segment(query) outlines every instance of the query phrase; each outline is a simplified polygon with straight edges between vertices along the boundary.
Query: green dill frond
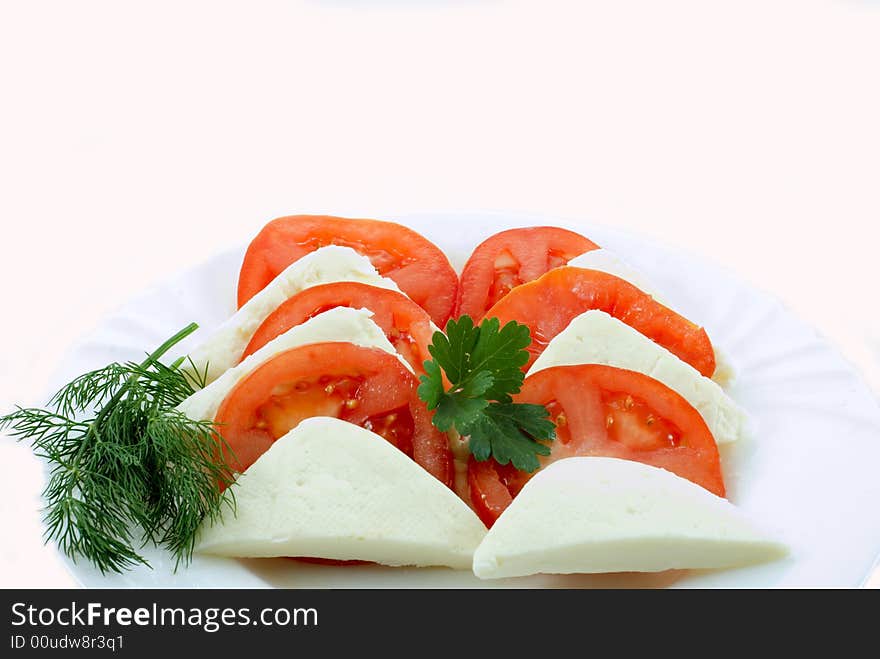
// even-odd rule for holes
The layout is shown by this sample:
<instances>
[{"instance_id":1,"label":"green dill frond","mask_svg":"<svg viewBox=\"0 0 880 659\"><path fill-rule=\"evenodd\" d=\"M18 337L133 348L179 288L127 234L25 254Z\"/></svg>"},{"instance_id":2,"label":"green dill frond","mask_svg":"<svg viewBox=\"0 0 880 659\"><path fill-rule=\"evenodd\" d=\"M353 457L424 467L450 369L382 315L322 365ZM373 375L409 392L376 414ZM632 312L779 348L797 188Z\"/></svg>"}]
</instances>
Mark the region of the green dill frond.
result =
<instances>
[{"instance_id":1,"label":"green dill frond","mask_svg":"<svg viewBox=\"0 0 880 659\"><path fill-rule=\"evenodd\" d=\"M183 358L168 366L159 361L168 350L198 327L193 323L170 338L142 362L113 363L80 376L61 388L50 400L48 409L20 408L0 418L0 430L7 429L14 438L29 440L36 454L49 462L49 478L44 490L46 537L75 561L83 557L103 572L118 572L147 562L134 547L154 543L169 549L178 565L191 559L198 527L204 519L216 520L227 507L234 509L234 496L222 490L232 483L232 475L224 460L232 453L211 422L193 421L176 409L179 404L206 383L206 371L199 372L190 360L188 369L182 371ZM76 417L91 414L85 421Z\"/></svg>"},{"instance_id":2,"label":"green dill frond","mask_svg":"<svg viewBox=\"0 0 880 659\"><path fill-rule=\"evenodd\" d=\"M85 410L90 406L98 406L111 397L129 375L124 364L113 363L101 368L81 375L60 389L49 401L49 406L60 414L69 417L73 416L77 413Z\"/></svg>"}]
</instances>

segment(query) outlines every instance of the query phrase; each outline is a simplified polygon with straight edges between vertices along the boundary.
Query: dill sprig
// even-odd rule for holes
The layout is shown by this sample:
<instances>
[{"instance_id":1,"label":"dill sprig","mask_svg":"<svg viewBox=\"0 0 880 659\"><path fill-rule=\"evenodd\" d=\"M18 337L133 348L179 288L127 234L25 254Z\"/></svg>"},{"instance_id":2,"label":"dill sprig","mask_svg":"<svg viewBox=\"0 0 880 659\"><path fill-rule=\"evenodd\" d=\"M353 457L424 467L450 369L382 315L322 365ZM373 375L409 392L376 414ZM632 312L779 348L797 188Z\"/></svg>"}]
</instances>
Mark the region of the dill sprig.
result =
<instances>
[{"instance_id":1,"label":"dill sprig","mask_svg":"<svg viewBox=\"0 0 880 659\"><path fill-rule=\"evenodd\" d=\"M167 548L175 557L176 566L191 559L198 527L204 519L217 520L225 503L234 506L232 492L222 496L223 488L232 483L232 474L222 458L229 449L211 421L193 421L175 408L205 383L205 374L192 369L181 370L182 357L169 366L158 360L171 348L198 328L194 322L174 335L141 362L113 363L75 378L52 397L46 409L17 407L16 411L0 417L0 430L9 428L11 436L30 441L36 454L49 462L49 478L43 493L46 503L44 514L46 542L52 541L75 562L82 556L103 572L119 572L139 564L150 565L136 549L151 543Z\"/></svg>"}]
</instances>

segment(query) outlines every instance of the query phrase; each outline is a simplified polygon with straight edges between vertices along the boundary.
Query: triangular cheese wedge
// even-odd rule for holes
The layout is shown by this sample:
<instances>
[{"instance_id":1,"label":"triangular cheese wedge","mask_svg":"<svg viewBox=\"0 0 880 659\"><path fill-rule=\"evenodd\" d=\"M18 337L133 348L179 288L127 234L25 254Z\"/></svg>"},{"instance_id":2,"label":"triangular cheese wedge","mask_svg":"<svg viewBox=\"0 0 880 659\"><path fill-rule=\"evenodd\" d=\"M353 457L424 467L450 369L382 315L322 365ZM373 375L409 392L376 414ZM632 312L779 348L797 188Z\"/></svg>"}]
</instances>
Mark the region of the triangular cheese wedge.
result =
<instances>
[{"instance_id":1,"label":"triangular cheese wedge","mask_svg":"<svg viewBox=\"0 0 880 659\"><path fill-rule=\"evenodd\" d=\"M600 310L590 310L575 317L564 330L554 337L529 370L529 375L552 366L583 364L603 364L643 373L661 382L683 397L700 413L718 444L736 441L746 434L747 416L716 382L703 376L700 372L662 346L649 339L630 326Z\"/></svg>"},{"instance_id":2,"label":"triangular cheese wedge","mask_svg":"<svg viewBox=\"0 0 880 659\"><path fill-rule=\"evenodd\" d=\"M474 554L473 571L479 578L499 578L545 573L657 572L672 569L732 567L775 559L785 554L785 547L756 528L737 507L697 485L663 469L617 458L575 457L554 462L533 477L494 524Z\"/></svg>"},{"instance_id":3,"label":"triangular cheese wedge","mask_svg":"<svg viewBox=\"0 0 880 659\"><path fill-rule=\"evenodd\" d=\"M450 490L383 438L358 426L334 418L318 417L306 420L276 442L233 484L237 514L224 513L222 521L202 528L197 543L196 552L235 557L269 557L290 556L371 561L387 565L442 566L470 569L473 552L487 531L473 511Z\"/></svg>"},{"instance_id":4,"label":"triangular cheese wedge","mask_svg":"<svg viewBox=\"0 0 880 659\"><path fill-rule=\"evenodd\" d=\"M368 258L348 247L329 245L303 256L280 273L261 291L255 295L215 330L209 338L189 355L194 365L194 370L205 375L209 384L228 369L238 363L253 335L267 317L289 298L301 291L313 286L340 281L353 281L398 291L397 285L390 279L380 276Z\"/></svg>"}]
</instances>

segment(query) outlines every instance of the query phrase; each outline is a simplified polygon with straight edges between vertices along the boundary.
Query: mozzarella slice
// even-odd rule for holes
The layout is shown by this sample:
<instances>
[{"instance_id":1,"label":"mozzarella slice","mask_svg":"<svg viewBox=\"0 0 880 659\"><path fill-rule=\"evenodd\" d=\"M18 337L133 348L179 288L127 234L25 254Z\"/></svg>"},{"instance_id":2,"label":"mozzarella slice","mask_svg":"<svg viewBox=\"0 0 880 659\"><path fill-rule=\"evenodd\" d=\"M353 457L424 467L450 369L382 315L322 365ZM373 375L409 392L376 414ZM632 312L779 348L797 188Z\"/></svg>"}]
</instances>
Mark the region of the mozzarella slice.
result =
<instances>
[{"instance_id":1,"label":"mozzarella slice","mask_svg":"<svg viewBox=\"0 0 880 659\"><path fill-rule=\"evenodd\" d=\"M653 293L652 287L647 281L644 275L628 264L610 250L599 248L584 253L570 260L567 265L574 267L596 270L616 276L627 281L643 291L650 294L661 304L665 304L661 298Z\"/></svg>"},{"instance_id":2,"label":"mozzarella slice","mask_svg":"<svg viewBox=\"0 0 880 659\"><path fill-rule=\"evenodd\" d=\"M554 366L584 364L603 364L643 373L661 382L681 395L700 413L718 444L732 442L746 436L748 417L716 382L703 376L693 367L623 322L600 310L590 310L574 318L564 330L554 337L529 370L528 375Z\"/></svg>"},{"instance_id":3,"label":"mozzarella slice","mask_svg":"<svg viewBox=\"0 0 880 659\"><path fill-rule=\"evenodd\" d=\"M235 557L267 557L290 556L372 561L388 565L471 567L473 552L487 531L474 513L455 494L395 447L374 433L338 419L321 417L307 419L274 443L232 486L237 514L225 513L221 522L201 528L196 552Z\"/></svg>"},{"instance_id":4,"label":"mozzarella slice","mask_svg":"<svg viewBox=\"0 0 880 659\"><path fill-rule=\"evenodd\" d=\"M330 245L319 249L294 262L273 279L265 288L253 297L225 322L219 326L206 342L189 354L197 372L206 375L206 381L210 383L228 369L238 363L253 335L265 319L286 300L302 290L313 286L340 281L353 281L398 291L400 290L392 280L380 276L367 258L347 247Z\"/></svg>"},{"instance_id":5,"label":"mozzarella slice","mask_svg":"<svg viewBox=\"0 0 880 659\"><path fill-rule=\"evenodd\" d=\"M568 262L569 266L601 271L616 276L629 282L661 303L674 311L676 310L662 299L647 280L644 275L611 251L599 248L577 256ZM716 362L716 368L712 379L724 386L732 384L736 376L736 371L727 355L717 347L713 345Z\"/></svg>"},{"instance_id":6,"label":"mozzarella slice","mask_svg":"<svg viewBox=\"0 0 880 659\"><path fill-rule=\"evenodd\" d=\"M322 313L280 335L249 356L239 364L228 369L218 378L180 403L178 409L194 420L213 420L220 405L236 384L259 366L281 352L305 345L323 342L346 342L365 347L378 348L396 356L411 373L411 366L399 355L380 328L370 318L373 313L365 309L357 310L345 307L337 307Z\"/></svg>"},{"instance_id":7,"label":"mozzarella slice","mask_svg":"<svg viewBox=\"0 0 880 659\"><path fill-rule=\"evenodd\" d=\"M598 457L573 457L554 462L533 477L494 524L474 554L473 572L483 579L546 573L595 573L624 571L653 572L675 569L732 567L773 560L786 554L785 546L763 534L737 507L701 487L666 470L631 461Z\"/></svg>"}]
</instances>

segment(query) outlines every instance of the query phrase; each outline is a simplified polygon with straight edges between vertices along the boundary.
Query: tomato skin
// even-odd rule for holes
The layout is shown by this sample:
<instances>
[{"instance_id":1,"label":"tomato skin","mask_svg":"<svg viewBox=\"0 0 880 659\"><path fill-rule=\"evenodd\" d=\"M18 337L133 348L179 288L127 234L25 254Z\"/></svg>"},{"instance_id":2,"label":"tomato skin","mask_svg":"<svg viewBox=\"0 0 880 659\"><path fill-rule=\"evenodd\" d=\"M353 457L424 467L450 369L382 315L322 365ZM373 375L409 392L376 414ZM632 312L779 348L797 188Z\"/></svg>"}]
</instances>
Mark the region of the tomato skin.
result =
<instances>
[{"instance_id":1,"label":"tomato skin","mask_svg":"<svg viewBox=\"0 0 880 659\"><path fill-rule=\"evenodd\" d=\"M327 245L347 246L368 257L381 275L393 279L403 292L428 312L434 322L440 327L444 327L455 302L458 286L458 277L445 255L438 247L416 232L396 223L367 219L354 219L326 216L299 215L278 218L268 223L250 243L241 268L238 285L238 307L242 306L289 265L309 253Z\"/></svg>"},{"instance_id":2,"label":"tomato skin","mask_svg":"<svg viewBox=\"0 0 880 659\"><path fill-rule=\"evenodd\" d=\"M726 495L717 444L700 414L681 396L661 383L641 373L604 365L591 364L546 368L526 378L521 392L513 397L515 402L546 405L557 427L557 439L550 443L551 455L539 458L542 467L556 460L576 456L601 456L631 460L666 469L701 486L722 498ZM509 465L499 465L493 461L477 462L471 457L468 474L471 502L483 522L490 527L533 474L516 471ZM668 432L669 442L665 445L651 441L656 433L655 428L661 429L661 437ZM616 426L624 420L628 437L615 436ZM626 400L628 409L618 404Z\"/></svg>"},{"instance_id":3,"label":"tomato skin","mask_svg":"<svg viewBox=\"0 0 880 659\"><path fill-rule=\"evenodd\" d=\"M454 316L468 315L477 323L510 288L533 281L553 268L563 265L576 256L598 248L596 244L577 233L557 227L541 226L505 230L493 235L478 245L469 258L462 272Z\"/></svg>"},{"instance_id":4,"label":"tomato skin","mask_svg":"<svg viewBox=\"0 0 880 659\"><path fill-rule=\"evenodd\" d=\"M356 559L352 560L346 560L332 559L317 557L287 557L293 560L305 563L327 566L343 567L350 566L375 565L376 563L369 561Z\"/></svg>"},{"instance_id":5,"label":"tomato skin","mask_svg":"<svg viewBox=\"0 0 880 659\"><path fill-rule=\"evenodd\" d=\"M447 438L432 425L430 414L416 393L418 381L400 362L396 356L375 348L365 348L341 341L306 345L282 352L260 365L236 384L220 405L214 421L235 455L234 471L243 472L284 433L308 416L334 416L377 432L410 456L427 471L450 488L453 482L453 461ZM290 399L294 401L293 408L288 407Z\"/></svg>"},{"instance_id":6,"label":"tomato skin","mask_svg":"<svg viewBox=\"0 0 880 659\"><path fill-rule=\"evenodd\" d=\"M549 272L533 282L517 287L486 313L487 317L498 317L502 326L511 319L528 325L531 331L532 343L529 347L530 358L524 369L528 369L543 351L552 338L565 329L574 317L588 310L599 309L627 324L690 364L706 377L711 377L715 370L715 356L713 347L705 330L661 304L625 280L603 272L573 267L561 267Z\"/></svg>"},{"instance_id":7,"label":"tomato skin","mask_svg":"<svg viewBox=\"0 0 880 659\"><path fill-rule=\"evenodd\" d=\"M397 351L408 361L418 375L424 373L423 362L432 358L428 350L435 329L427 312L402 293L357 282L335 282L305 289L287 300L268 316L254 334L243 354L242 360L284 332L323 312L335 307L366 308L373 312L372 320L381 328Z\"/></svg>"},{"instance_id":8,"label":"tomato skin","mask_svg":"<svg viewBox=\"0 0 880 659\"><path fill-rule=\"evenodd\" d=\"M482 522L489 528L512 502L513 496L503 482L498 472L501 465L491 459L483 461L478 461L471 455L468 461L467 474L468 488L472 507Z\"/></svg>"}]
</instances>

